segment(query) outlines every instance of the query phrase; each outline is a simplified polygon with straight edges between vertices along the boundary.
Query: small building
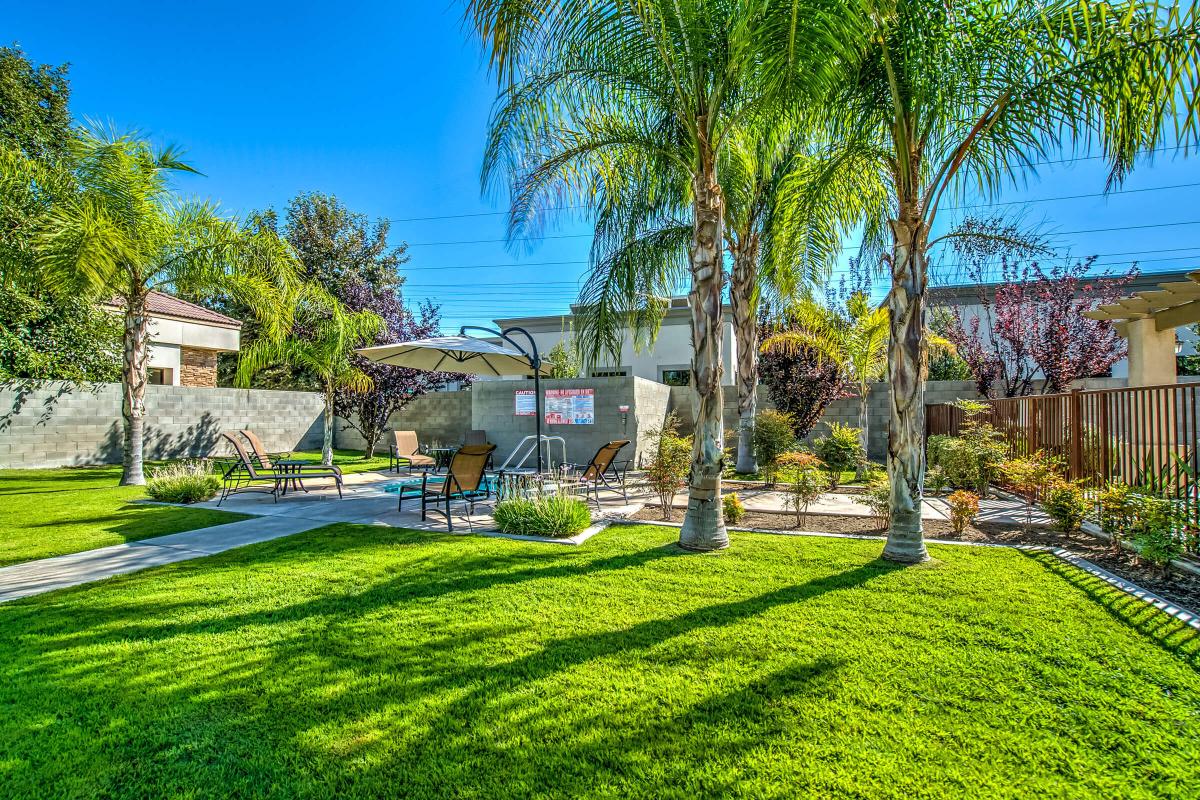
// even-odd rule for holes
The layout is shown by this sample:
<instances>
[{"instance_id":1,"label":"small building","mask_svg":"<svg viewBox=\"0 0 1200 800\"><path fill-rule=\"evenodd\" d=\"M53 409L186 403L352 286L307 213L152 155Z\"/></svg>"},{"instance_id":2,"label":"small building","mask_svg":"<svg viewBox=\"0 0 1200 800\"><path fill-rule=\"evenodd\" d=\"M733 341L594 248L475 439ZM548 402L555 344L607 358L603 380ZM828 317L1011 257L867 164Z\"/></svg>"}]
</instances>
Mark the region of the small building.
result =
<instances>
[{"instance_id":1,"label":"small building","mask_svg":"<svg viewBox=\"0 0 1200 800\"><path fill-rule=\"evenodd\" d=\"M634 345L632 331L625 331L619 357L609 359L592 369L588 377L639 377L672 386L688 386L692 356L691 321L687 297L674 297L663 320L653 345L640 351ZM533 337L543 357L560 341L569 340L575 327L573 314L579 308L573 305L572 314L494 319L499 330L515 326L527 330ZM723 310L720 349L724 384L729 385L735 381L736 347L731 310L727 304ZM521 337L515 337L523 344Z\"/></svg>"},{"instance_id":2,"label":"small building","mask_svg":"<svg viewBox=\"0 0 1200 800\"><path fill-rule=\"evenodd\" d=\"M217 354L239 351L242 322L162 292L154 291L147 297L147 309L150 320L150 341L148 365L148 380L152 384L199 387L217 387ZM115 313L122 313L124 305L119 300L104 304L107 309Z\"/></svg>"}]
</instances>

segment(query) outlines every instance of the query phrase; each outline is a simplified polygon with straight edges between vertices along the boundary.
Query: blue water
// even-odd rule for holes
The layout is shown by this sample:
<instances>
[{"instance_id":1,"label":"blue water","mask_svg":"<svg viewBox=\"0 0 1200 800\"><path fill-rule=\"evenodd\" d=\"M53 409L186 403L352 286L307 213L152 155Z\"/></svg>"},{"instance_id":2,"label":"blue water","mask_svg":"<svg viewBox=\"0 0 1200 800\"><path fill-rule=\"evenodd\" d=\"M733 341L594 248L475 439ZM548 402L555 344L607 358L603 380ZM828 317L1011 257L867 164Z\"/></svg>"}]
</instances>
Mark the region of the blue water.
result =
<instances>
[{"instance_id":1,"label":"blue water","mask_svg":"<svg viewBox=\"0 0 1200 800\"><path fill-rule=\"evenodd\" d=\"M407 478L400 479L394 482L386 484L382 487L382 491L390 493L398 493L402 487L420 487L422 480L422 476L418 475ZM497 479L493 476L485 476L483 480L482 488L495 492L497 485ZM429 475L428 485L437 485L443 483L446 477L443 473L438 475Z\"/></svg>"}]
</instances>

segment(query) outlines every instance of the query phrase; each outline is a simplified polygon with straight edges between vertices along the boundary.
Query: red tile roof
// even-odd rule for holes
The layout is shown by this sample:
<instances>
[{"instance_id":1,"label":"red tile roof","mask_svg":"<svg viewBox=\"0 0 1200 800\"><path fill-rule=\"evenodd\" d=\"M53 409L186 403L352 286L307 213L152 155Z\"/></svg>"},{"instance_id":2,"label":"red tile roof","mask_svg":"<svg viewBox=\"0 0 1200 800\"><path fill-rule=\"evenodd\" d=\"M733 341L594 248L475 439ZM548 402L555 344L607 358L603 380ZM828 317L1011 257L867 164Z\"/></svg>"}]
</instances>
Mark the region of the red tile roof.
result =
<instances>
[{"instance_id":1,"label":"red tile roof","mask_svg":"<svg viewBox=\"0 0 1200 800\"><path fill-rule=\"evenodd\" d=\"M242 327L243 322L162 292L152 291L147 298L147 310L150 315L169 317L225 327ZM107 304L112 307L121 308L125 305L121 298L115 298Z\"/></svg>"}]
</instances>

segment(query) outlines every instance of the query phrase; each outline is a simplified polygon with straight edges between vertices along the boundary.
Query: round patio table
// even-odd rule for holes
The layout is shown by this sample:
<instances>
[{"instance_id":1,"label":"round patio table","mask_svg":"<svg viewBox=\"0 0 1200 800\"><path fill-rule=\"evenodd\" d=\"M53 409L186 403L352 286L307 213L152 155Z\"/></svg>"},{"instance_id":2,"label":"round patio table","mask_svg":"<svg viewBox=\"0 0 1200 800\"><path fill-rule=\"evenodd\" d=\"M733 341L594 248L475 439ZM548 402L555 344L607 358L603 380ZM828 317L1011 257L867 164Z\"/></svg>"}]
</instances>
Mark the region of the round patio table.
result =
<instances>
[{"instance_id":1,"label":"round patio table","mask_svg":"<svg viewBox=\"0 0 1200 800\"><path fill-rule=\"evenodd\" d=\"M428 454L433 457L435 462L434 471L436 472L448 469L455 453L458 451L459 447L434 447L428 449Z\"/></svg>"},{"instance_id":2,"label":"round patio table","mask_svg":"<svg viewBox=\"0 0 1200 800\"><path fill-rule=\"evenodd\" d=\"M291 491L300 490L308 493L301 480L303 467L308 461L294 460L278 460L274 462L277 471L284 476L281 485L281 495L286 495L290 486Z\"/></svg>"}]
</instances>

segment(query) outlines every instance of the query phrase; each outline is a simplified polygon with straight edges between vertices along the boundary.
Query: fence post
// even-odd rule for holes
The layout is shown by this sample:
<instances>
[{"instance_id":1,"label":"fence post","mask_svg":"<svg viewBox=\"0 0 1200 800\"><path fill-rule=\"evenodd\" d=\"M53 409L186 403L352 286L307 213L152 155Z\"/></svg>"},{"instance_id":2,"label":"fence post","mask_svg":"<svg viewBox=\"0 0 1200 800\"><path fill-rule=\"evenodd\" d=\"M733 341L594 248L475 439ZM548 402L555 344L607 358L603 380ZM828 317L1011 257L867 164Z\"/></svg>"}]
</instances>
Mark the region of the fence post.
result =
<instances>
[{"instance_id":1,"label":"fence post","mask_svg":"<svg viewBox=\"0 0 1200 800\"><path fill-rule=\"evenodd\" d=\"M1083 477L1083 450L1082 441L1083 435L1081 391L1075 387L1069 395L1069 409L1070 459L1069 476L1071 480L1077 480Z\"/></svg>"}]
</instances>

